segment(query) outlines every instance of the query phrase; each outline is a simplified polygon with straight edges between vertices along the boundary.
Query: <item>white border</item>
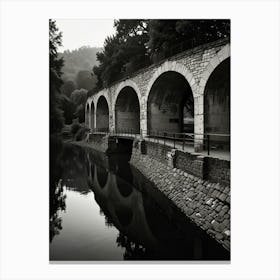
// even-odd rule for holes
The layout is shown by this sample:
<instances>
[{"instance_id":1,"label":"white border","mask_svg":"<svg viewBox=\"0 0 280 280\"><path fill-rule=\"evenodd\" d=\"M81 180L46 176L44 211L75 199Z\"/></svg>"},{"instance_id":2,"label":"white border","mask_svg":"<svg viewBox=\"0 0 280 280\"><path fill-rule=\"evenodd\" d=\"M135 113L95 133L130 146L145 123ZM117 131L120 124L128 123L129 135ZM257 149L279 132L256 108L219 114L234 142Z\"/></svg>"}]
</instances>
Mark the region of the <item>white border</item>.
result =
<instances>
[{"instance_id":1,"label":"white border","mask_svg":"<svg viewBox=\"0 0 280 280\"><path fill-rule=\"evenodd\" d=\"M279 97L279 1L212 1L172 1L166 2L152 1L105 1L101 2L63 1L38 2L32 1L1 1L1 130L1 176L0 227L1 231L0 248L0 279L9 279L163 279L280 279L279 236ZM232 113L232 255L231 264L188 264L160 265L156 264L104 265L57 265L48 263L48 18L138 18L230 18L232 29L231 55L232 71L231 109Z\"/></svg>"}]
</instances>

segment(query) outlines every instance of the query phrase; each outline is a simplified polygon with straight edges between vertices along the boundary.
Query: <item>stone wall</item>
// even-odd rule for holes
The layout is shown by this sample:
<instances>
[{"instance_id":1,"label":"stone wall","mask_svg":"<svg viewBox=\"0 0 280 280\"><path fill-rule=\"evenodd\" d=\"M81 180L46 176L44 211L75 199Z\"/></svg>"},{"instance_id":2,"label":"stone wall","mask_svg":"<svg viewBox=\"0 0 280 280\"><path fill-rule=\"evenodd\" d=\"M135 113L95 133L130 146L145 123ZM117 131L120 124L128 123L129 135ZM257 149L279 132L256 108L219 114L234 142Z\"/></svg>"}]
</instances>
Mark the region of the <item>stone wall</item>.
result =
<instances>
[{"instance_id":1,"label":"stone wall","mask_svg":"<svg viewBox=\"0 0 280 280\"><path fill-rule=\"evenodd\" d=\"M219 182L222 184L226 185L230 185L230 161L213 158L209 157L205 157L204 160L204 178L210 181L215 182Z\"/></svg>"},{"instance_id":2,"label":"stone wall","mask_svg":"<svg viewBox=\"0 0 280 280\"><path fill-rule=\"evenodd\" d=\"M230 251L230 187L224 185L207 181L176 168L172 168L150 156L141 154L136 144L133 150L130 163L142 173L146 177L164 194L193 222L205 231L225 248Z\"/></svg>"},{"instance_id":3,"label":"stone wall","mask_svg":"<svg viewBox=\"0 0 280 280\"><path fill-rule=\"evenodd\" d=\"M191 174L197 176L201 178L204 178L204 163L203 156L198 155L180 151L176 149L175 160L175 167Z\"/></svg>"},{"instance_id":4,"label":"stone wall","mask_svg":"<svg viewBox=\"0 0 280 280\"><path fill-rule=\"evenodd\" d=\"M230 161L204 156L200 154L184 152L179 150L173 149L171 147L156 143L143 140L142 141L136 140L133 145L132 153L140 154L144 154L170 167L179 169L202 179L206 179L212 182L220 183L226 185L230 185Z\"/></svg>"},{"instance_id":5,"label":"stone wall","mask_svg":"<svg viewBox=\"0 0 280 280\"><path fill-rule=\"evenodd\" d=\"M170 158L169 156L171 152L172 148L161 144L145 141L146 150L146 154L150 157L156 159L161 162L168 165L170 160Z\"/></svg>"}]
</instances>

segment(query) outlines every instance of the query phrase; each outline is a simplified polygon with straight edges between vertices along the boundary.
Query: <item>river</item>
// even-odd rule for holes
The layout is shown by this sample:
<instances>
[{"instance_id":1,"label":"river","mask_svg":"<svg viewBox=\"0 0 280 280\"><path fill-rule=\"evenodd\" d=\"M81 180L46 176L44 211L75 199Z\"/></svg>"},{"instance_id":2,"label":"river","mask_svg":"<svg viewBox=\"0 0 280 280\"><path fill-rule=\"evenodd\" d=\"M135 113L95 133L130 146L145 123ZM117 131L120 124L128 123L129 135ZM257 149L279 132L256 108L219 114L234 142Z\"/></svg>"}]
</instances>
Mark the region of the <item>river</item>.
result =
<instances>
[{"instance_id":1,"label":"river","mask_svg":"<svg viewBox=\"0 0 280 280\"><path fill-rule=\"evenodd\" d=\"M51 148L50 159L50 207L49 260L54 261L104 261L137 260L229 260L229 252L190 221L134 167L129 164L129 155L116 155L108 156L103 153L71 144L61 144Z\"/></svg>"}]
</instances>

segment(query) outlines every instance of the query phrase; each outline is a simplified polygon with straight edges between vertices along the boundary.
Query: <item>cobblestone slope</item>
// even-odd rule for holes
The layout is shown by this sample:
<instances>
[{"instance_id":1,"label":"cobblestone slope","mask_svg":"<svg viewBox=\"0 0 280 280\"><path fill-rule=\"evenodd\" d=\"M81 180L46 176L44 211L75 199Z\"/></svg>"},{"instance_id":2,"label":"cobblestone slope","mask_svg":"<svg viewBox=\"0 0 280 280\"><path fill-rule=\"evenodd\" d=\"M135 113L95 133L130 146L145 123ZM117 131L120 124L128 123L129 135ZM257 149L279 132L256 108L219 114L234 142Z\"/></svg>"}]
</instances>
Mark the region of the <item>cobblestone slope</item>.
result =
<instances>
[{"instance_id":1,"label":"cobblestone slope","mask_svg":"<svg viewBox=\"0 0 280 280\"><path fill-rule=\"evenodd\" d=\"M190 219L220 243L225 249L230 250L230 187L219 183L213 183L199 178L193 175L187 173L179 169L172 168L146 155L134 153L133 152L130 163L145 175L149 180L153 182L158 189L163 193Z\"/></svg>"}]
</instances>

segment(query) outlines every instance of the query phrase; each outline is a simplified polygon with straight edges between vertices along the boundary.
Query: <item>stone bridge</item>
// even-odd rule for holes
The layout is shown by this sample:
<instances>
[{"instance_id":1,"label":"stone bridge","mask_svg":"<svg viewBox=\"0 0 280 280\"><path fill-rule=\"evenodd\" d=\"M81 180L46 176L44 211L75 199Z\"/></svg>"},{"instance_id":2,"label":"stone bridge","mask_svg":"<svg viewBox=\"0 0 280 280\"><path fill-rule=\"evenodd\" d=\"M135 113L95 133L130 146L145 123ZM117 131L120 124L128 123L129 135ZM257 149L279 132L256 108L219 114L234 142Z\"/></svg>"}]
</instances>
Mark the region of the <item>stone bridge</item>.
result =
<instances>
[{"instance_id":1,"label":"stone bridge","mask_svg":"<svg viewBox=\"0 0 280 280\"><path fill-rule=\"evenodd\" d=\"M127 130L137 134L148 135L152 131L162 131L174 133L194 133L194 145L196 151L201 150L205 134L230 134L230 44L229 39L222 39L217 41L205 44L188 50L150 66L142 69L102 90L87 99L85 111L86 123L93 131L103 131L108 132Z\"/></svg>"}]
</instances>

